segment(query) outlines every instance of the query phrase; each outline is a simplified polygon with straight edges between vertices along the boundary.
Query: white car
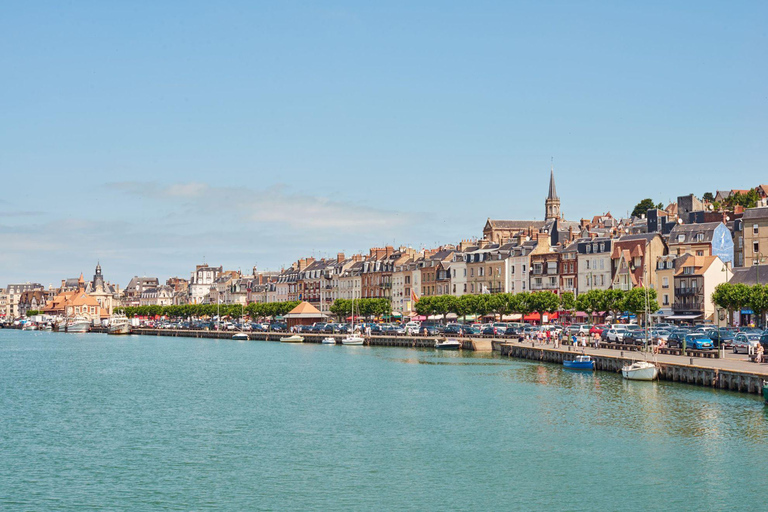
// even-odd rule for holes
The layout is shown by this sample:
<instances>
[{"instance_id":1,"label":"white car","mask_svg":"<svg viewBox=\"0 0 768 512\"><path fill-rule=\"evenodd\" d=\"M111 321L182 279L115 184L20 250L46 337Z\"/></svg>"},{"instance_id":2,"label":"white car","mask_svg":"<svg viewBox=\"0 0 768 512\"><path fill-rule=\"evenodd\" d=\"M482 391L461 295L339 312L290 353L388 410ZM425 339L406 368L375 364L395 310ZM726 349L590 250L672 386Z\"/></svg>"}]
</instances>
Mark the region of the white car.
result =
<instances>
[{"instance_id":1,"label":"white car","mask_svg":"<svg viewBox=\"0 0 768 512\"><path fill-rule=\"evenodd\" d=\"M613 327L607 331L606 337L607 341L612 342L622 342L624 337L628 330L624 327Z\"/></svg>"},{"instance_id":2,"label":"white car","mask_svg":"<svg viewBox=\"0 0 768 512\"><path fill-rule=\"evenodd\" d=\"M734 337L733 346L733 353L750 353L754 351L759 343L760 337L761 337L760 333L748 333L740 332Z\"/></svg>"}]
</instances>

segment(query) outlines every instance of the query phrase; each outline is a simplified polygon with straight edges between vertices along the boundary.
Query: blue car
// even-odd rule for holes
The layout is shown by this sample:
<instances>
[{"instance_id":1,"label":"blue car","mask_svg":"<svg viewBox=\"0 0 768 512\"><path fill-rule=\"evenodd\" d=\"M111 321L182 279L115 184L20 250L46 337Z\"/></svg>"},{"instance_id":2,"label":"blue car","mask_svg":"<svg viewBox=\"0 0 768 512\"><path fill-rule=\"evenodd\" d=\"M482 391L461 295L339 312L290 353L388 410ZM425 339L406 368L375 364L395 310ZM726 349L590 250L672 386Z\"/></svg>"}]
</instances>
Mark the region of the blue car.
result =
<instances>
[{"instance_id":1,"label":"blue car","mask_svg":"<svg viewBox=\"0 0 768 512\"><path fill-rule=\"evenodd\" d=\"M712 349L714 345L712 340L706 335L702 333L691 333L685 335L685 339L686 347L692 349L700 350L707 349Z\"/></svg>"}]
</instances>

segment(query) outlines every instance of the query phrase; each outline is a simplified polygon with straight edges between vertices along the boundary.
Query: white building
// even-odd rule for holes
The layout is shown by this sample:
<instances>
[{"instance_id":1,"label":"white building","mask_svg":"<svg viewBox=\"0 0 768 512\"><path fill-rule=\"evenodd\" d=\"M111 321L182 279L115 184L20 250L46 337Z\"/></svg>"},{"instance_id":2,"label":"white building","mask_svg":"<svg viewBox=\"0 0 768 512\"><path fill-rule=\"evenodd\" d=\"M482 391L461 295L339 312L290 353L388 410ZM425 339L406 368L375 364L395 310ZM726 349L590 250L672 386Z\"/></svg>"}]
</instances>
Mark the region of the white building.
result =
<instances>
[{"instance_id":1,"label":"white building","mask_svg":"<svg viewBox=\"0 0 768 512\"><path fill-rule=\"evenodd\" d=\"M580 295L594 289L601 290L605 290L610 288L612 278L611 274L612 270L611 255L613 247L611 238L596 238L592 239L581 239L576 241L578 254L577 256L578 278L577 290Z\"/></svg>"},{"instance_id":2,"label":"white building","mask_svg":"<svg viewBox=\"0 0 768 512\"><path fill-rule=\"evenodd\" d=\"M189 296L189 302L192 304L199 304L207 302L207 298L210 293L211 288L222 271L224 267L212 267L205 264L201 265L197 265L195 270L191 274L188 290Z\"/></svg>"}]
</instances>

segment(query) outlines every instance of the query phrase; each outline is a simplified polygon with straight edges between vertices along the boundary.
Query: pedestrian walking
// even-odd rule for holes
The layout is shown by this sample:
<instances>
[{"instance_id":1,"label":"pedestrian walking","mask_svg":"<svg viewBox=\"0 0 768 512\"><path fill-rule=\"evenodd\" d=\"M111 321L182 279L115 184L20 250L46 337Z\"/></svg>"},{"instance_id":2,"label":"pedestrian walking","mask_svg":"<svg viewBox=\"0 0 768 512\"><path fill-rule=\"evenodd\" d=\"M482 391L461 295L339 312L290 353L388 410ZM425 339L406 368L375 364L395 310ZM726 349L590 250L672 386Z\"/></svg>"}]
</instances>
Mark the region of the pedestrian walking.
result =
<instances>
[{"instance_id":1,"label":"pedestrian walking","mask_svg":"<svg viewBox=\"0 0 768 512\"><path fill-rule=\"evenodd\" d=\"M762 344L758 344L757 348L756 349L756 353L755 362L759 364L763 362L764 348Z\"/></svg>"}]
</instances>

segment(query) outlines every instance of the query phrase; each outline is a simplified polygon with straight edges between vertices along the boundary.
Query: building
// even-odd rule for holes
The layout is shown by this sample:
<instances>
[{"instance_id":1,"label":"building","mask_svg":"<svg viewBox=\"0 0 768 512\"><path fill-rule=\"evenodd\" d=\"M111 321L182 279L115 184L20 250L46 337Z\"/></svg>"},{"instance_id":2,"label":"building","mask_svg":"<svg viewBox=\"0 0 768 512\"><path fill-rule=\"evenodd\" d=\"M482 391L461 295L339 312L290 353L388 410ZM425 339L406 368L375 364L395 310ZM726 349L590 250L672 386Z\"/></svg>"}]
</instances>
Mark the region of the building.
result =
<instances>
[{"instance_id":1,"label":"building","mask_svg":"<svg viewBox=\"0 0 768 512\"><path fill-rule=\"evenodd\" d=\"M196 265L195 270L192 272L188 287L189 301L192 304L200 304L208 302L208 298L211 288L223 270L222 266L216 267L212 267L206 264L201 265Z\"/></svg>"},{"instance_id":2,"label":"building","mask_svg":"<svg viewBox=\"0 0 768 512\"><path fill-rule=\"evenodd\" d=\"M669 253L677 255L690 254L697 256L707 256L716 255L724 262L732 263L734 258L734 249L733 236L724 222L720 221L695 224L676 224L670 232L668 241Z\"/></svg>"},{"instance_id":3,"label":"building","mask_svg":"<svg viewBox=\"0 0 768 512\"><path fill-rule=\"evenodd\" d=\"M119 305L119 300L120 290L119 285L114 285L104 280L101 267L98 261L93 278L86 286L85 292L96 300L100 306L108 315L112 315L114 308Z\"/></svg>"},{"instance_id":4,"label":"building","mask_svg":"<svg viewBox=\"0 0 768 512\"><path fill-rule=\"evenodd\" d=\"M741 220L742 222L742 230L743 246L742 251L743 257L743 261L739 262L739 266L768 265L768 207L746 209Z\"/></svg>"},{"instance_id":5,"label":"building","mask_svg":"<svg viewBox=\"0 0 768 512\"><path fill-rule=\"evenodd\" d=\"M501 247L502 250L509 251L508 263L509 277L509 293L515 293L525 292L529 290L529 274L531 258L531 254L536 248L539 243L535 240L530 240L525 237L523 238L518 238L515 242Z\"/></svg>"},{"instance_id":6,"label":"building","mask_svg":"<svg viewBox=\"0 0 768 512\"><path fill-rule=\"evenodd\" d=\"M674 276L679 267L675 265L677 261L682 261L682 257L672 254L657 257L656 270L656 279L657 301L660 307L661 315L666 317L674 314L672 308L675 302L674 287Z\"/></svg>"},{"instance_id":7,"label":"building","mask_svg":"<svg viewBox=\"0 0 768 512\"><path fill-rule=\"evenodd\" d=\"M43 290L29 290L21 293L19 297L19 301L17 306L18 316L25 317L29 311L40 311L46 306L48 294Z\"/></svg>"},{"instance_id":8,"label":"building","mask_svg":"<svg viewBox=\"0 0 768 512\"><path fill-rule=\"evenodd\" d=\"M645 286L653 286L656 281L656 263L659 257L668 254L667 246L660 233L647 233L636 235L628 235L613 241L613 247L611 255L612 265L612 288L624 290Z\"/></svg>"},{"instance_id":9,"label":"building","mask_svg":"<svg viewBox=\"0 0 768 512\"><path fill-rule=\"evenodd\" d=\"M605 237L579 239L575 242L577 254L577 294L585 293L591 290L605 290L610 288L612 283L612 262L611 258L613 246L613 240Z\"/></svg>"},{"instance_id":10,"label":"building","mask_svg":"<svg viewBox=\"0 0 768 512\"><path fill-rule=\"evenodd\" d=\"M157 277L142 277L134 276L124 290L122 295L123 297L122 301L124 306L139 306L141 302L141 295L144 290L150 288L155 288L160 285Z\"/></svg>"},{"instance_id":11,"label":"building","mask_svg":"<svg viewBox=\"0 0 768 512\"><path fill-rule=\"evenodd\" d=\"M7 318L11 319L21 317L18 306L22 293L29 291L40 290L44 290L43 284L38 283L34 283L26 282L28 283L10 284L6 287L7 303L6 307L7 313Z\"/></svg>"},{"instance_id":12,"label":"building","mask_svg":"<svg viewBox=\"0 0 768 512\"><path fill-rule=\"evenodd\" d=\"M675 265L674 286L675 301L672 307L674 314L666 318L680 321L716 323L715 306L712 302L711 296L716 286L727 281L728 272L724 272L725 264L716 256L696 256L687 254L679 258Z\"/></svg>"}]
</instances>

